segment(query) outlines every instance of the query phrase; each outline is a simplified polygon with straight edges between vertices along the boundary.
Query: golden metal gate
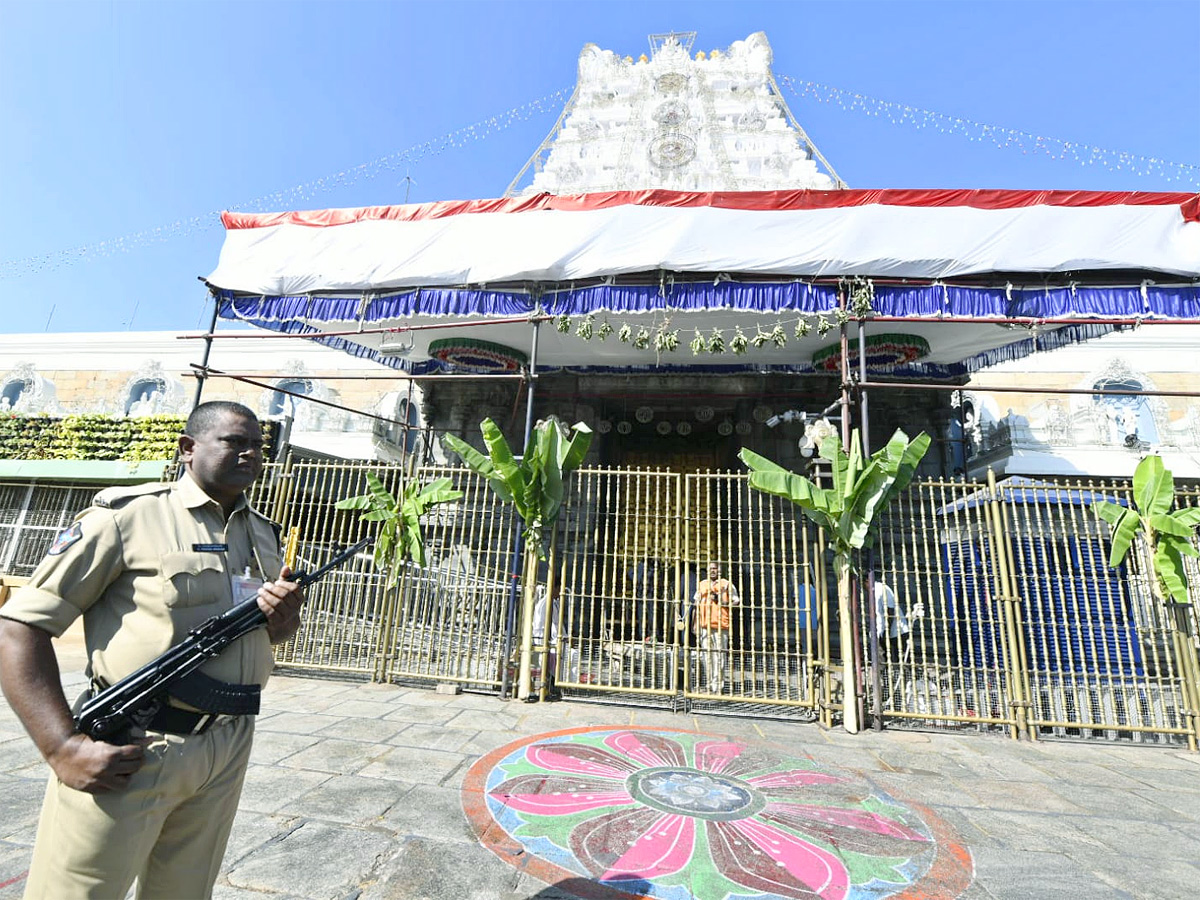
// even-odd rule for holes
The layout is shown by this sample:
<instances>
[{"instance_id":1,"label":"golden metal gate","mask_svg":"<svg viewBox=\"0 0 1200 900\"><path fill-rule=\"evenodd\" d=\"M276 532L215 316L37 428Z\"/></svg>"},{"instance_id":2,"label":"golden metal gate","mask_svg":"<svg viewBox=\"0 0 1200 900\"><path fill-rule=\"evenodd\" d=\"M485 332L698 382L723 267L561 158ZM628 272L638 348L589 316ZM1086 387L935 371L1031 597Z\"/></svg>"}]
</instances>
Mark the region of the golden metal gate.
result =
<instances>
[{"instance_id":1,"label":"golden metal gate","mask_svg":"<svg viewBox=\"0 0 1200 900\"><path fill-rule=\"evenodd\" d=\"M1015 736L1196 743L1199 687L1195 612L1172 615L1152 598L1146 560L1139 549L1118 570L1108 569L1108 529L1091 507L1102 499L1129 503L1129 484L929 481L916 484L883 514L879 541L872 552L882 590L868 602L854 595L859 644L843 653L838 641L836 590L821 534L785 502L750 490L742 473L593 468L574 473L553 554L538 576L552 594L534 621L549 622L549 630L536 628L534 678L546 683L545 668L566 695L756 715L819 715L826 725L839 716L846 693L860 701L867 723L1007 732ZM466 495L461 502L436 508L424 525L430 564L401 573L397 589L389 592L368 558L355 561L310 590L310 610L300 634L278 652L282 664L386 680L453 681L497 691L517 659L520 605L518 524L481 479L463 469L425 468L415 474L423 480L448 474ZM299 461L273 466L256 487L255 503L285 526L301 528L300 565L310 569L368 530L353 513L333 511L334 501L364 491L367 470L395 485L401 473L391 466ZM727 644L705 642L696 628L695 591L711 562L735 585L740 599L730 618ZM1197 491L1179 491L1179 505L1197 505ZM1189 559L1194 590L1200 576Z\"/></svg>"},{"instance_id":2,"label":"golden metal gate","mask_svg":"<svg viewBox=\"0 0 1200 900\"><path fill-rule=\"evenodd\" d=\"M1191 607L1180 611L1178 621L1152 595L1144 546L1139 541L1120 568L1109 569L1110 532L1091 507L1102 500L1132 505L1129 483L1008 481L998 484L930 481L915 485L883 516L881 541L874 551L879 579L888 588L874 599L877 627L869 629L870 609L863 603L860 635L865 654L863 691L867 709L882 719L953 727L1001 728L1014 736L1183 742L1195 749L1197 736L1196 619ZM1180 491L1179 505L1196 505L1196 491ZM1199 583L1192 565L1193 592Z\"/></svg>"},{"instance_id":3,"label":"golden metal gate","mask_svg":"<svg viewBox=\"0 0 1200 900\"><path fill-rule=\"evenodd\" d=\"M744 475L728 473L683 473L640 469L585 469L574 474L562 545L559 601L561 606L557 680L560 689L670 699L710 706L735 703L742 707L816 709L819 703L818 676L828 672L828 639L818 626L828 618L817 611L825 602L823 558L814 545L816 536L785 502L751 491ZM712 563L733 583L739 603L731 612L728 633L709 637L698 625L696 591Z\"/></svg>"}]
</instances>

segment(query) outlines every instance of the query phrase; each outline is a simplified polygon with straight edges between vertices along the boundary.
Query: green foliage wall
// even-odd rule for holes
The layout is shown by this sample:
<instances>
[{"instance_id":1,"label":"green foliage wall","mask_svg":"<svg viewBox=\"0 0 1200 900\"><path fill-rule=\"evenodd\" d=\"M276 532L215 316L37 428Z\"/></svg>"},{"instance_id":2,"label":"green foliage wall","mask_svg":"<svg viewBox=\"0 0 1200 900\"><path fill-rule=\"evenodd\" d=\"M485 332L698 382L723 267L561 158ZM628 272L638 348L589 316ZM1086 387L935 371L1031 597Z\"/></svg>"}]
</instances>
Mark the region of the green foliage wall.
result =
<instances>
[{"instance_id":1,"label":"green foliage wall","mask_svg":"<svg viewBox=\"0 0 1200 900\"><path fill-rule=\"evenodd\" d=\"M177 439L185 424L186 417L166 415L132 418L103 415L75 415L57 418L6 413L0 415L0 459L116 460L133 461L169 460L174 457ZM266 445L264 456L271 458L278 427L276 422L262 422Z\"/></svg>"}]
</instances>

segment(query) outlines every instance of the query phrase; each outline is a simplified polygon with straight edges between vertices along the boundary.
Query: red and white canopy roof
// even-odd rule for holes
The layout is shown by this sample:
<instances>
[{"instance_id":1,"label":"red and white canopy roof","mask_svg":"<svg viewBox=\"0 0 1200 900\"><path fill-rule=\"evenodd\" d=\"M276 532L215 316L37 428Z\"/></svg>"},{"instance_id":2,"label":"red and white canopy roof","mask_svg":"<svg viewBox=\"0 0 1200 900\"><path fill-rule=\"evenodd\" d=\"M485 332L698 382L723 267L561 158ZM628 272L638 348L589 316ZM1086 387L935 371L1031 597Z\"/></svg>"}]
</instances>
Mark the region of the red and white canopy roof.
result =
<instances>
[{"instance_id":1,"label":"red and white canopy roof","mask_svg":"<svg viewBox=\"0 0 1200 900\"><path fill-rule=\"evenodd\" d=\"M268 296L529 281L566 281L658 270L801 276L863 275L886 278L945 279L990 272L1051 272L1129 269L1200 278L1200 194L1021 191L846 190L716 194L657 191L456 202L266 214L224 213L227 238L209 284L234 292Z\"/></svg>"},{"instance_id":2,"label":"red and white canopy roof","mask_svg":"<svg viewBox=\"0 0 1200 900\"><path fill-rule=\"evenodd\" d=\"M978 334L929 324L944 317L1200 318L1200 194L973 190L864 190L731 193L686 193L658 190L261 214L225 213L226 238L217 269L206 279L218 294L224 315L296 334L345 325L412 325L453 316L472 319L529 314L652 314L669 317L686 342L693 329L743 323L749 330L769 328L784 317L829 311L837 302L830 282L847 275L876 278L874 310L911 321L874 330L923 332L932 349L928 361L944 365L972 357L963 347L987 352L1027 336L989 326ZM644 365L655 360L612 344L586 350L567 333L541 346L539 359L551 365L580 365L582 356L604 366ZM803 366L834 337L805 337L803 352L748 354L742 364ZM374 356L380 340L365 336L331 342ZM694 360L686 352L670 363L714 365L714 358ZM469 336L489 339L481 327Z\"/></svg>"}]
</instances>

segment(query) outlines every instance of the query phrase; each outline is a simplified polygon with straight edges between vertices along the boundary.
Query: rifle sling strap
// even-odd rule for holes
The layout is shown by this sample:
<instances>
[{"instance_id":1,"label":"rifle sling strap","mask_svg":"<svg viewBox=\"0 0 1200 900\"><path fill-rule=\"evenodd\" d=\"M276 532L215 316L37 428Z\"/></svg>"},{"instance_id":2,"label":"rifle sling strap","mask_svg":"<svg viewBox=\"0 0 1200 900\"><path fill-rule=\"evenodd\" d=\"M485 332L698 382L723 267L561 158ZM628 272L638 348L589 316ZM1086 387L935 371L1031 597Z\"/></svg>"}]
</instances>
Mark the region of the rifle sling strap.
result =
<instances>
[{"instance_id":1,"label":"rifle sling strap","mask_svg":"<svg viewBox=\"0 0 1200 900\"><path fill-rule=\"evenodd\" d=\"M222 715L258 715L260 708L260 686L253 684L229 684L196 671L172 685L168 692L175 698L197 709L210 713Z\"/></svg>"}]
</instances>

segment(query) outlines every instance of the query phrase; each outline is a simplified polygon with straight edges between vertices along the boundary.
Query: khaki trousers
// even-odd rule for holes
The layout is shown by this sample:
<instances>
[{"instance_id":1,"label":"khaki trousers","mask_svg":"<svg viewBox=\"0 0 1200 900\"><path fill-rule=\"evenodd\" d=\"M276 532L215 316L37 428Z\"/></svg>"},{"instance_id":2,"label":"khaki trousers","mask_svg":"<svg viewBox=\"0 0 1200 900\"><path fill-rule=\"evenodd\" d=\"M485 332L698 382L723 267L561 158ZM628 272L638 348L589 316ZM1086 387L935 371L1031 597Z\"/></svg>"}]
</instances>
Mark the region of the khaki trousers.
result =
<instances>
[{"instance_id":1,"label":"khaki trousers","mask_svg":"<svg viewBox=\"0 0 1200 900\"><path fill-rule=\"evenodd\" d=\"M68 788L52 776L47 788L25 893L26 900L72 900L76 898L123 899L136 878L140 900L186 900L211 897L242 789L253 736L254 718L246 715L215 726L202 735L184 737L151 733L144 766L131 778L127 790L93 795Z\"/></svg>"}]
</instances>

